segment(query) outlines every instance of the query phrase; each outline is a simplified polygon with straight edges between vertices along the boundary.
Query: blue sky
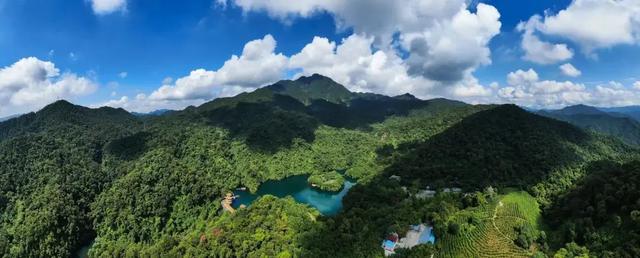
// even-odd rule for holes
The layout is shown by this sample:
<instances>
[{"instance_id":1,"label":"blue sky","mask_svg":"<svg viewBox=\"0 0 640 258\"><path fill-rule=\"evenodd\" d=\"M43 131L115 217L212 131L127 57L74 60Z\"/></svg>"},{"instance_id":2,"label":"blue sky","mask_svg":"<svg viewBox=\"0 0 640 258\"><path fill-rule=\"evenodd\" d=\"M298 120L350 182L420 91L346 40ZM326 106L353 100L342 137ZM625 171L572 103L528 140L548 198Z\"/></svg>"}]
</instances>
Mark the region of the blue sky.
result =
<instances>
[{"instance_id":1,"label":"blue sky","mask_svg":"<svg viewBox=\"0 0 640 258\"><path fill-rule=\"evenodd\" d=\"M330 76L354 91L368 91L391 95L409 92L422 98L445 97L476 103L513 103L535 107L557 107L580 103L604 106L640 104L640 70L639 23L640 4L630 0L558 0L514 1L415 0L389 1L379 0L356 0L346 4L339 1L303 1L292 3L282 0L194 0L188 1L144 0L0 0L0 80L0 101L7 103L0 110L0 116L33 111L56 99L65 98L77 103L91 106L110 105L137 111L148 111L158 108L181 108L202 103L213 98L251 90L279 80L317 72ZM529 31L531 48L527 50L523 38ZM593 20L608 24L585 29ZM562 71L559 66L570 63L571 71ZM603 17L618 17L615 21L602 21ZM244 46L253 41L256 49ZM536 60L526 59L527 52Z\"/></svg>"}]
</instances>

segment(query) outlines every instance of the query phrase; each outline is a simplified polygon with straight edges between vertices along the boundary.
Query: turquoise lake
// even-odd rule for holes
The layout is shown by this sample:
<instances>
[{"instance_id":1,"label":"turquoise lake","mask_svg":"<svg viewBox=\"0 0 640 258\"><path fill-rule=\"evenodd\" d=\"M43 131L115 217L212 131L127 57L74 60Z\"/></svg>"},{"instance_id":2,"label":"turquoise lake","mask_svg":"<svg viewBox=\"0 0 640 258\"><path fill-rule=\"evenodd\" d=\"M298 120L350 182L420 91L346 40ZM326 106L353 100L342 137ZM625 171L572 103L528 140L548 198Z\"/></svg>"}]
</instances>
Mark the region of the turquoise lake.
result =
<instances>
[{"instance_id":1,"label":"turquoise lake","mask_svg":"<svg viewBox=\"0 0 640 258\"><path fill-rule=\"evenodd\" d=\"M247 191L234 191L235 194L239 196L232 205L236 208L243 204L248 206L257 198L264 195L272 195L278 197L292 196L297 202L307 204L319 210L322 215L331 216L337 214L342 208L342 199L356 182L346 179L344 185L340 192L328 192L319 190L312 187L307 183L308 175L291 176L281 180L272 180L265 182L259 186L258 191L254 194Z\"/></svg>"},{"instance_id":2,"label":"turquoise lake","mask_svg":"<svg viewBox=\"0 0 640 258\"><path fill-rule=\"evenodd\" d=\"M297 176L293 176L280 180L270 180L260 185L257 192L253 194L247 191L234 191L238 198L234 200L233 207L237 208L243 204L248 206L259 197L267 194L280 197L292 196L297 202L307 204L319 210L322 215L328 216L332 216L338 213L343 208L342 200L351 188L355 185L355 181L346 179L340 192L327 192L316 189L310 186L307 181L309 175L301 175ZM76 255L77 258L85 258L93 242L89 245L85 246L78 251Z\"/></svg>"}]
</instances>

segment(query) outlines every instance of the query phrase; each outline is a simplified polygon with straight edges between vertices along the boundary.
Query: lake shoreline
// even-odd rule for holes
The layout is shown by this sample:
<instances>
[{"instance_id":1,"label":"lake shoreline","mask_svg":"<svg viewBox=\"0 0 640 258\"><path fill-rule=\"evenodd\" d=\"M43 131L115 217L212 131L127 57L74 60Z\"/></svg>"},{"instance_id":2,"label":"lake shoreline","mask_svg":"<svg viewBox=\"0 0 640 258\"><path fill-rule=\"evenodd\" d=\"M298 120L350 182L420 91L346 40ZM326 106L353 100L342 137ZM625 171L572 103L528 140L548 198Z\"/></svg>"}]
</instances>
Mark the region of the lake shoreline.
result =
<instances>
[{"instance_id":1,"label":"lake shoreline","mask_svg":"<svg viewBox=\"0 0 640 258\"><path fill-rule=\"evenodd\" d=\"M340 191L334 192L322 190L312 186L308 182L309 175L295 175L278 180L268 180L259 186L257 191L253 193L246 191L236 190L232 192L238 196L234 202L232 207L237 208L241 205L249 206L254 201L258 198L265 195L272 195L281 198L287 196L292 196L297 202L307 204L317 209L324 216L332 216L338 213L342 210L342 200L348 192L356 183L356 181L346 177Z\"/></svg>"}]
</instances>

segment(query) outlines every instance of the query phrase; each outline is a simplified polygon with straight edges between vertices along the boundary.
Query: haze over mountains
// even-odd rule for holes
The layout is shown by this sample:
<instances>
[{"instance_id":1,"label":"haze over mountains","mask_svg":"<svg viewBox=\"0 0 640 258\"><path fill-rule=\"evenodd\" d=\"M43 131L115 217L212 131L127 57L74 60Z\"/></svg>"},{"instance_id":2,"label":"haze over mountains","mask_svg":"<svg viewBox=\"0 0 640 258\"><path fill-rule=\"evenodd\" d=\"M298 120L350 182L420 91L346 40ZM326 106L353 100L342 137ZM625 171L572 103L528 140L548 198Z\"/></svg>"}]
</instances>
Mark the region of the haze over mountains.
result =
<instances>
[{"instance_id":1,"label":"haze over mountains","mask_svg":"<svg viewBox=\"0 0 640 258\"><path fill-rule=\"evenodd\" d=\"M621 138L628 144L636 145L640 144L640 122L637 118L637 111L634 107L602 109L585 105L577 105L563 108L559 110L542 110L537 113L539 114L568 122L584 129L591 130Z\"/></svg>"},{"instance_id":2,"label":"haze over mountains","mask_svg":"<svg viewBox=\"0 0 640 258\"><path fill-rule=\"evenodd\" d=\"M398 252L398 257L466 257L470 256L541 257L564 253L631 256L639 254L640 210L637 170L637 120L581 105L560 110L530 112L514 105L472 105L445 99L420 100L409 94L394 96L351 92L328 77L315 75L294 80L284 80L249 93L216 99L199 106L157 115L134 115L122 109L106 107L91 109L60 100L40 110L0 123L0 252L5 257L70 257L83 246L90 245L89 255L96 257L126 256L287 257L383 257L380 242L390 233L404 234L410 225L422 222L432 226L438 241ZM242 185L255 192L263 182L301 174L325 175L352 177L357 183L343 199L344 209L334 217L321 216L316 209L287 198L264 196L234 214L221 211L220 197ZM589 191L596 183L605 184L607 194L620 197L613 200ZM435 191L432 198L417 198L425 188ZM568 207L581 207L584 213L567 212ZM613 170L610 180L602 175ZM460 193L445 189L460 188Z\"/></svg>"}]
</instances>

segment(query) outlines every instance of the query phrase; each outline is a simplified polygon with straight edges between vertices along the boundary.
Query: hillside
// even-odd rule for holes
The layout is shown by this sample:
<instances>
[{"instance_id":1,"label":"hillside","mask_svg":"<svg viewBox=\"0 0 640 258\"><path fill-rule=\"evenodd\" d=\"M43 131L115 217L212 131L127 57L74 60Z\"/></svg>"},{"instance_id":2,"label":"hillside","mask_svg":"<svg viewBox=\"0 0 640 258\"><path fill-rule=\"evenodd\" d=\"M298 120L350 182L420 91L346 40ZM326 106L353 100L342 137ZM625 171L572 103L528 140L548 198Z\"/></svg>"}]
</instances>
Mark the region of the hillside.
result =
<instances>
[{"instance_id":1,"label":"hillside","mask_svg":"<svg viewBox=\"0 0 640 258\"><path fill-rule=\"evenodd\" d=\"M544 213L553 230L553 244L574 242L589 249L594 256L601 257L636 257L640 256L640 195L640 164L638 161L621 164L610 162L598 162L589 165L589 175L579 182L574 189L562 197Z\"/></svg>"},{"instance_id":2,"label":"hillside","mask_svg":"<svg viewBox=\"0 0 640 258\"><path fill-rule=\"evenodd\" d=\"M101 135L109 132L125 130L135 130L135 127L141 125L137 118L123 109L118 109L107 107L102 107L97 109L93 109L71 104L64 100L60 100L48 105L36 112L19 116L0 123L0 141L4 139L30 133L35 133L47 131L62 131L71 126L94 133Z\"/></svg>"},{"instance_id":3,"label":"hillside","mask_svg":"<svg viewBox=\"0 0 640 258\"><path fill-rule=\"evenodd\" d=\"M452 187L481 188L487 186L514 186L527 187L543 180L555 169L572 166L583 163L593 155L605 158L617 154L609 149L625 149L623 144L614 142L614 146L603 148L598 138L566 123L532 114L512 105L503 105L471 115L449 129L418 146L399 161L397 167L392 167L390 173L399 175L409 181L418 180L423 185L429 185L433 187Z\"/></svg>"},{"instance_id":4,"label":"hillside","mask_svg":"<svg viewBox=\"0 0 640 258\"><path fill-rule=\"evenodd\" d=\"M140 129L141 123L134 117L122 109L105 108L94 109L73 105L65 101L58 101L35 113L28 114L0 123L0 194L0 252L5 257L69 257L76 248L94 235L89 211L91 202L117 175L116 171L111 170L102 148L111 140L130 135Z\"/></svg>"}]
</instances>

